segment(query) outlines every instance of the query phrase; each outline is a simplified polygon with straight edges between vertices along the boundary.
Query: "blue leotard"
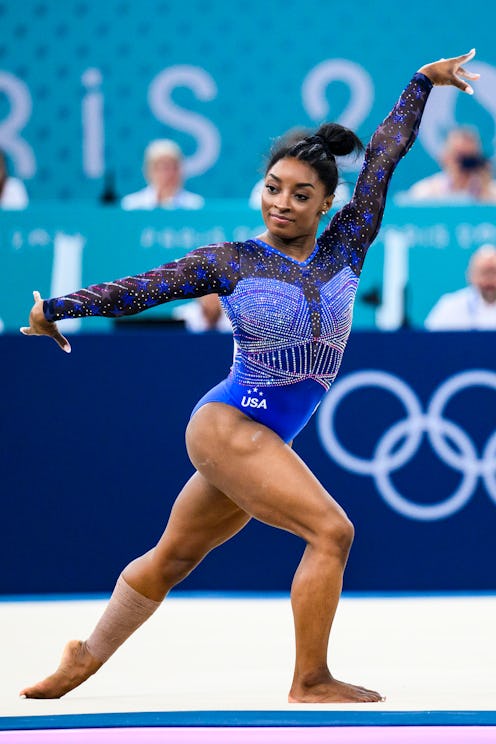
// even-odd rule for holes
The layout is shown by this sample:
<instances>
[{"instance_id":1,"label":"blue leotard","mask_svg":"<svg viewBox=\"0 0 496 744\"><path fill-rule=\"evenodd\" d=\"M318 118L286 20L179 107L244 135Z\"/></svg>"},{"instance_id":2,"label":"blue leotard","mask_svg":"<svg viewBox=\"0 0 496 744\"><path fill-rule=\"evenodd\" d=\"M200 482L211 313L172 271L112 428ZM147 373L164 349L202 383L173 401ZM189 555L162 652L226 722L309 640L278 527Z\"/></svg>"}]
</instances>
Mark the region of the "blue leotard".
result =
<instances>
[{"instance_id":1,"label":"blue leotard","mask_svg":"<svg viewBox=\"0 0 496 744\"><path fill-rule=\"evenodd\" d=\"M354 300L365 255L380 227L389 181L397 163L413 144L432 84L424 75L417 73L403 92L392 111L375 132L366 150L364 161L351 201L338 212L318 239L313 252L305 261L300 262L256 238L241 243L229 242L199 248L176 261L139 275L89 287L64 297L50 299L44 303L44 315L50 322L70 317L131 315L168 301L218 293L233 326L235 353L229 376L201 399L194 410L210 401L227 403L275 431L285 441L289 441L303 428L336 377L351 327Z\"/></svg>"}]
</instances>

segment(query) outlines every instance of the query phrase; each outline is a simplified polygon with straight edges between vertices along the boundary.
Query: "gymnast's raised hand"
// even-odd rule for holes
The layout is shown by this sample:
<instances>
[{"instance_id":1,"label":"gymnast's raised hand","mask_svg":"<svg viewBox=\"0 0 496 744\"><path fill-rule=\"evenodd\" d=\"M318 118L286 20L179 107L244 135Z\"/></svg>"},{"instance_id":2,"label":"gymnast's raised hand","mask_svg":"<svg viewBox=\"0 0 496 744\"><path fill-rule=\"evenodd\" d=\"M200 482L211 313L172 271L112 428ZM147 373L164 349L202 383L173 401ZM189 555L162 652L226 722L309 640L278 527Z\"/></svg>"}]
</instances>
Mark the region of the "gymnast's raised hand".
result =
<instances>
[{"instance_id":1,"label":"gymnast's raised hand","mask_svg":"<svg viewBox=\"0 0 496 744\"><path fill-rule=\"evenodd\" d=\"M476 50L472 49L469 53L452 58L446 59L443 58L435 62L427 64L419 69L419 72L423 74L431 80L433 84L437 86L446 85L451 85L470 95L474 92L471 86L461 78L466 78L470 80L477 80L480 76L479 74L466 71L463 66L466 62L468 62L475 56Z\"/></svg>"},{"instance_id":2,"label":"gymnast's raised hand","mask_svg":"<svg viewBox=\"0 0 496 744\"><path fill-rule=\"evenodd\" d=\"M43 301L38 291L33 291L34 304L30 312L29 319L29 327L20 327L20 332L26 335L41 336L46 335L52 337L62 350L67 353L71 353L71 347L68 341L59 331L56 323L47 321L43 312Z\"/></svg>"}]
</instances>

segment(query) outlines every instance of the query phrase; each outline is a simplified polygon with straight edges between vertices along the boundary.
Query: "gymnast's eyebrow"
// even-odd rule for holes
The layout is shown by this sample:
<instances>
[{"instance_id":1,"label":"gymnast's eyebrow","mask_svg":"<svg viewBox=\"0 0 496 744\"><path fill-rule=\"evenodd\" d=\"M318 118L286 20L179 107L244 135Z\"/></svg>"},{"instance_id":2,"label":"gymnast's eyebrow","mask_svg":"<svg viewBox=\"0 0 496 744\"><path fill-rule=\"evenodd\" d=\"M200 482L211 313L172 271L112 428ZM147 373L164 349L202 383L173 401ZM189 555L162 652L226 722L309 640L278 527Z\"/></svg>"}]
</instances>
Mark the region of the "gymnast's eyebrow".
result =
<instances>
[{"instance_id":1,"label":"gymnast's eyebrow","mask_svg":"<svg viewBox=\"0 0 496 744\"><path fill-rule=\"evenodd\" d=\"M296 187L300 188L303 187L310 187L314 189L316 189L314 185L310 183L306 183L302 182L303 183L298 183L297 182ZM268 173L266 177L270 177L279 182L281 182L281 179L274 174L272 173Z\"/></svg>"}]
</instances>

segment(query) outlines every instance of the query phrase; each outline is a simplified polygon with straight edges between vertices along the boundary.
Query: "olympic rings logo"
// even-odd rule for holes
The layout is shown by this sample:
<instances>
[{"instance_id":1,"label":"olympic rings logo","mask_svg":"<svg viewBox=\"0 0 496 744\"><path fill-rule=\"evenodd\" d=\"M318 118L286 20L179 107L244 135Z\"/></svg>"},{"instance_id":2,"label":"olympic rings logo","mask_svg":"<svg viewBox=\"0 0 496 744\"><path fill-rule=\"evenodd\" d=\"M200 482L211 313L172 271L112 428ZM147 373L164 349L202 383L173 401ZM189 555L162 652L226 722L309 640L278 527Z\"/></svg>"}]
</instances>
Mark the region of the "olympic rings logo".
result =
<instances>
[{"instance_id":1,"label":"olympic rings logo","mask_svg":"<svg viewBox=\"0 0 496 744\"><path fill-rule=\"evenodd\" d=\"M422 521L433 521L449 517L463 508L475 492L480 477L492 501L496 503L496 429L490 436L480 457L472 440L458 424L444 417L445 407L454 395L470 387L480 386L496 390L496 373L485 370L469 370L450 377L436 390L429 402L425 414L414 391L398 377L383 371L369 370L351 374L334 384L322 403L317 420L318 432L322 443L328 454L344 468L354 473L371 476L381 496L391 508L406 517ZM346 396L363 387L377 387L390 392L400 400L405 409L406 417L393 425L378 439L372 458L366 459L355 455L343 447L336 435L334 421L337 408ZM445 464L461 473L463 477L457 489L444 500L430 504L421 504L410 501L396 489L391 479L392 473L402 467L414 457L425 433L436 454Z\"/></svg>"}]
</instances>

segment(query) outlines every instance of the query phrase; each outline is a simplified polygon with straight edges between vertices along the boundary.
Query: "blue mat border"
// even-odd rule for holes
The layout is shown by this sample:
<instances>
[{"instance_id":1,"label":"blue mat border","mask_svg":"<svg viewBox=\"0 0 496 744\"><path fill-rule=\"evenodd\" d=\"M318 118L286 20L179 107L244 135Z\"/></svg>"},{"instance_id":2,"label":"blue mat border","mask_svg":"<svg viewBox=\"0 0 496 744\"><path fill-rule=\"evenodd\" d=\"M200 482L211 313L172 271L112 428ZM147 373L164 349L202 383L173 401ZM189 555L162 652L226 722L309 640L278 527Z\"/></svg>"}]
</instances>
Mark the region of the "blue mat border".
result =
<instances>
[{"instance_id":1,"label":"blue mat border","mask_svg":"<svg viewBox=\"0 0 496 744\"><path fill-rule=\"evenodd\" d=\"M496 589L494 590L443 590L421 591L402 590L390 591L343 591L341 597L348 599L383 599L418 598L422 599L441 598L467 598L496 597ZM173 591L168 595L172 598L184 599L290 599L290 592L276 591L237 591L205 590L187 591L178 589ZM89 592L87 593L66 593L0 594L0 603L53 602L108 600L112 592Z\"/></svg>"},{"instance_id":2,"label":"blue mat border","mask_svg":"<svg viewBox=\"0 0 496 744\"><path fill-rule=\"evenodd\" d=\"M270 711L193 711L141 712L89 714L71 714L28 716L0 717L0 730L25 730L103 728L146 727L345 727L418 726L496 726L496 711L448 711L441 711Z\"/></svg>"}]
</instances>

